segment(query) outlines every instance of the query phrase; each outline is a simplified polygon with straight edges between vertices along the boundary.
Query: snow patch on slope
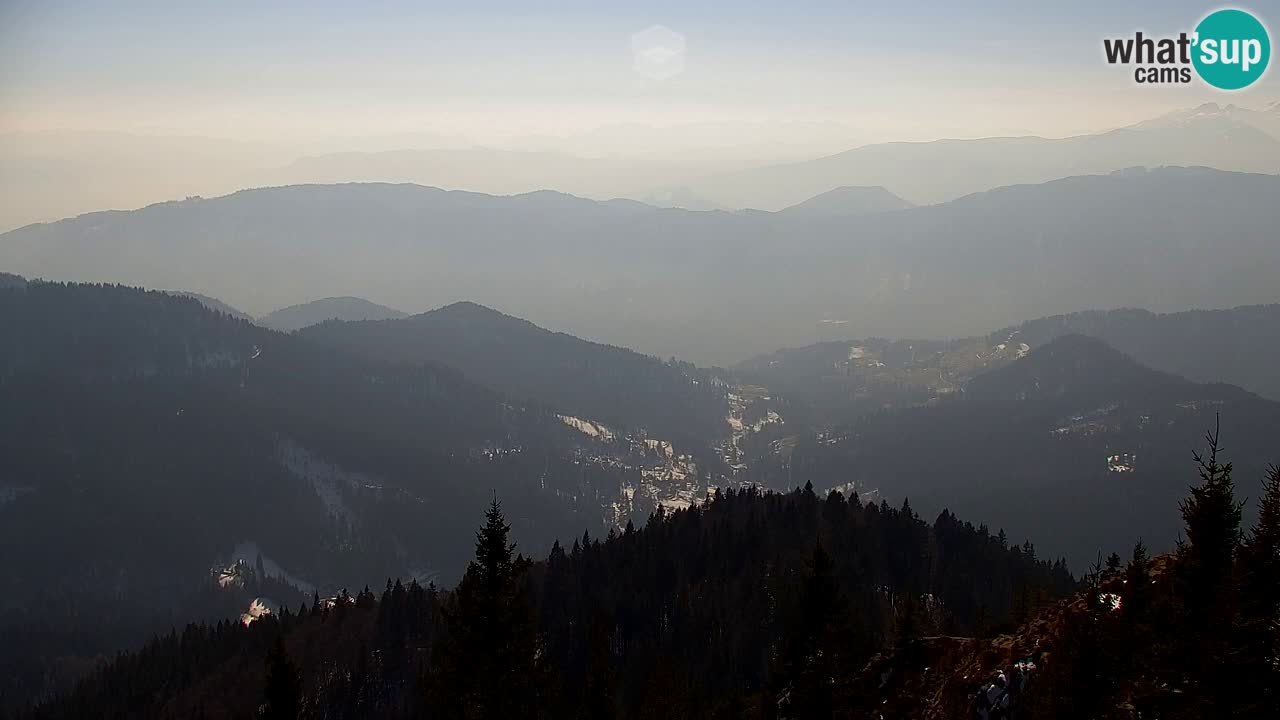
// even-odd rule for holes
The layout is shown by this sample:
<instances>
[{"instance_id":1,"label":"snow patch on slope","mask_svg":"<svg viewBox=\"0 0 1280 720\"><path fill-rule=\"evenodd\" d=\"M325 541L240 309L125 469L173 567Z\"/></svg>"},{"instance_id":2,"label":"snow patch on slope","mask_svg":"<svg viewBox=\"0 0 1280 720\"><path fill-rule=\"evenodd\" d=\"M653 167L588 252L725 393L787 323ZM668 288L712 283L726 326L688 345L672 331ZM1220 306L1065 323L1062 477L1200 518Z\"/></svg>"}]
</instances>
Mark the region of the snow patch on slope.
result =
<instances>
[{"instance_id":1,"label":"snow patch on slope","mask_svg":"<svg viewBox=\"0 0 1280 720\"><path fill-rule=\"evenodd\" d=\"M256 567L257 558L261 557L265 576L283 581L305 592L312 592L316 589L315 585L290 573L262 551L255 541L249 540L238 543L233 551L230 563L223 572L229 571L241 562L247 567Z\"/></svg>"},{"instance_id":2,"label":"snow patch on slope","mask_svg":"<svg viewBox=\"0 0 1280 720\"><path fill-rule=\"evenodd\" d=\"M247 626L260 619L267 616L273 615L278 611L278 606L274 601L264 597L253 598L245 613L240 616L240 620L243 625Z\"/></svg>"},{"instance_id":3,"label":"snow patch on slope","mask_svg":"<svg viewBox=\"0 0 1280 720\"><path fill-rule=\"evenodd\" d=\"M363 490L382 490L384 485L380 480L360 472L348 471L333 463L327 461L306 449L286 439L280 443L277 449L277 460L296 477L309 481L329 513L353 526L358 525L358 518L345 501L343 493Z\"/></svg>"},{"instance_id":4,"label":"snow patch on slope","mask_svg":"<svg viewBox=\"0 0 1280 720\"><path fill-rule=\"evenodd\" d=\"M601 423L566 415L556 415L564 424L589 436L600 440L611 441L616 437L613 431Z\"/></svg>"}]
</instances>

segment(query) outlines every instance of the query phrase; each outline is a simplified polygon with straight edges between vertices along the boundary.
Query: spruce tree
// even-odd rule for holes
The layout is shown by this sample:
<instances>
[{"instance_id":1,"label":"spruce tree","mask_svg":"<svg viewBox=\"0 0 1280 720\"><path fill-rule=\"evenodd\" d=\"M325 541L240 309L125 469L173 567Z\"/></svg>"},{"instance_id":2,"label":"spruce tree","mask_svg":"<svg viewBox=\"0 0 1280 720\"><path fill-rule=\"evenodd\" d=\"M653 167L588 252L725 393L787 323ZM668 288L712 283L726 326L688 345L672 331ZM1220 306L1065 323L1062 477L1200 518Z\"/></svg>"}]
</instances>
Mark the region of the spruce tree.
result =
<instances>
[{"instance_id":1,"label":"spruce tree","mask_svg":"<svg viewBox=\"0 0 1280 720\"><path fill-rule=\"evenodd\" d=\"M1235 500L1231 463L1220 464L1219 432L1216 428L1206 436L1209 455L1194 454L1201 483L1189 489L1191 494L1180 505L1186 528L1186 542L1179 542L1177 553L1179 592L1185 611L1183 631L1179 634L1180 650L1189 660L1191 676L1197 685L1187 699L1189 703L1199 703L1201 708L1227 708L1233 700L1233 680L1240 669L1231 651L1232 631L1238 621L1236 592L1234 586L1234 561L1240 540L1241 504Z\"/></svg>"},{"instance_id":2,"label":"spruce tree","mask_svg":"<svg viewBox=\"0 0 1280 720\"><path fill-rule=\"evenodd\" d=\"M1122 616L1131 626L1146 621L1152 600L1153 593L1151 588L1150 563L1145 543L1140 539L1134 546L1129 563L1125 569L1125 578L1122 609Z\"/></svg>"},{"instance_id":3,"label":"spruce tree","mask_svg":"<svg viewBox=\"0 0 1280 720\"><path fill-rule=\"evenodd\" d=\"M1179 505L1186 527L1186 541L1179 544L1178 552L1181 568L1188 580L1188 610L1195 619L1208 620L1229 576L1240 537L1241 505L1235 500L1231 463L1220 464L1218 457L1221 452L1217 428L1206 436L1209 449L1208 457L1194 454L1201 483L1190 488L1190 495Z\"/></svg>"},{"instance_id":4,"label":"spruce tree","mask_svg":"<svg viewBox=\"0 0 1280 720\"><path fill-rule=\"evenodd\" d=\"M598 615L593 620L587 633L587 663L581 712L581 716L587 720L608 720L616 715L614 695L616 691L617 677L610 647L609 628L603 616Z\"/></svg>"},{"instance_id":5,"label":"spruce tree","mask_svg":"<svg viewBox=\"0 0 1280 720\"><path fill-rule=\"evenodd\" d=\"M1239 571L1241 598L1241 613L1239 645L1242 656L1242 697L1249 699L1239 710L1239 715L1246 717L1266 717L1266 707L1275 708L1280 701L1280 467L1272 466L1264 480L1257 521L1241 548L1239 556Z\"/></svg>"},{"instance_id":6,"label":"spruce tree","mask_svg":"<svg viewBox=\"0 0 1280 720\"><path fill-rule=\"evenodd\" d=\"M836 585L830 557L819 541L815 546L807 565L807 573L802 583L800 601L785 648L784 682L779 694L779 718L831 718L833 711L832 680L840 671L840 655L848 649L839 646L849 639L844 631L846 606Z\"/></svg>"},{"instance_id":7,"label":"spruce tree","mask_svg":"<svg viewBox=\"0 0 1280 720\"><path fill-rule=\"evenodd\" d=\"M540 711L538 645L531 612L518 582L531 563L515 554L515 544L509 541L510 529L495 498L487 511L485 524L477 534L475 559L470 563L446 610L447 638L433 680L434 701L445 717L484 720L515 717L537 717Z\"/></svg>"},{"instance_id":8,"label":"spruce tree","mask_svg":"<svg viewBox=\"0 0 1280 720\"><path fill-rule=\"evenodd\" d=\"M1112 552L1108 557L1106 561L1106 571L1109 576L1118 573L1122 565L1122 560L1118 553Z\"/></svg>"},{"instance_id":9,"label":"spruce tree","mask_svg":"<svg viewBox=\"0 0 1280 720\"><path fill-rule=\"evenodd\" d=\"M277 636L276 640L266 659L266 673L263 704L259 715L266 720L297 720L301 707L301 682L298 669L289 658L281 636Z\"/></svg>"},{"instance_id":10,"label":"spruce tree","mask_svg":"<svg viewBox=\"0 0 1280 720\"><path fill-rule=\"evenodd\" d=\"M1103 595L1103 561L1100 555L1082 579L1083 602L1070 605L1061 617L1058 641L1052 651L1053 660L1036 673L1034 691L1026 695L1018 716L1050 720L1078 720L1084 718L1111 717L1100 713L1108 704L1116 687L1116 663L1111 651L1111 607Z\"/></svg>"}]
</instances>

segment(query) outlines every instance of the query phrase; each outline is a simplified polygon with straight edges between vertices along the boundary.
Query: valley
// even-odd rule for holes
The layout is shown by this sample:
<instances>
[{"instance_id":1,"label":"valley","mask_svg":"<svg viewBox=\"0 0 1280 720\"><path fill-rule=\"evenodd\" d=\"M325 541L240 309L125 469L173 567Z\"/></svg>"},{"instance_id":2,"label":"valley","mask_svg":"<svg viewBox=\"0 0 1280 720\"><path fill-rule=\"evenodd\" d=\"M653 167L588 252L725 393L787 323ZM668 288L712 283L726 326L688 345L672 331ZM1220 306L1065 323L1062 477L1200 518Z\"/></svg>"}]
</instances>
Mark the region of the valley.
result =
<instances>
[{"instance_id":1,"label":"valley","mask_svg":"<svg viewBox=\"0 0 1280 720\"><path fill-rule=\"evenodd\" d=\"M104 188L93 148L72 143L57 163L41 154L75 132L54 132L0 172L0 218L146 195L149 201L50 218L0 234L0 435L0 718L450 718L988 718L1049 718L1256 717L1274 696L1280 536L1280 297L1280 103L1251 108L1208 102L1097 133L860 144L827 155L779 147L580 157L553 149L563 138L512 138L508 144L245 157L221 145L229 175L202 180L225 195L184 195L183 139L130 187ZM136 175L151 151L141 139L120 173Z\"/></svg>"}]
</instances>

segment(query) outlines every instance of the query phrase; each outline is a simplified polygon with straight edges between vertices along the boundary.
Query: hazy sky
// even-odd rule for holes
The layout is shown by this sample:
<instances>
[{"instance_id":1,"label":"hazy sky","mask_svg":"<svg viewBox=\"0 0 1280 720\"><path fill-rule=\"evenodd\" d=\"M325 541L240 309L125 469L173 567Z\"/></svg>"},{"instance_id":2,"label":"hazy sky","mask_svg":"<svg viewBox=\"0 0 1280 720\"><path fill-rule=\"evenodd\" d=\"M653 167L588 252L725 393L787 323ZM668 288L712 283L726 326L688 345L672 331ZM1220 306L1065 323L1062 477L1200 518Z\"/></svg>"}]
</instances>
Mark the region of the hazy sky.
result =
<instances>
[{"instance_id":1,"label":"hazy sky","mask_svg":"<svg viewBox=\"0 0 1280 720\"><path fill-rule=\"evenodd\" d=\"M1102 62L1101 39L1143 29L1164 34L1187 29L1215 5L1177 0L1154 2L862 2L467 2L437 3L235 2L77 2L0 0L0 131L105 130L301 143L384 136L390 144L506 143L531 135L572 135L615 124L680 128L669 137L637 136L638 150L705 126L723 142L786 142L822 123L824 133L857 141L1018 134L1066 135L1122 125L1207 100L1259 106L1280 98L1280 81L1274 69L1256 87L1235 95L1194 87L1137 87L1128 72ZM658 24L685 36L684 72L664 80L653 80L635 71L631 35ZM1251 5L1266 22L1280 23L1280 1ZM613 145L583 140L584 152ZM608 137L626 145L625 126Z\"/></svg>"}]
</instances>

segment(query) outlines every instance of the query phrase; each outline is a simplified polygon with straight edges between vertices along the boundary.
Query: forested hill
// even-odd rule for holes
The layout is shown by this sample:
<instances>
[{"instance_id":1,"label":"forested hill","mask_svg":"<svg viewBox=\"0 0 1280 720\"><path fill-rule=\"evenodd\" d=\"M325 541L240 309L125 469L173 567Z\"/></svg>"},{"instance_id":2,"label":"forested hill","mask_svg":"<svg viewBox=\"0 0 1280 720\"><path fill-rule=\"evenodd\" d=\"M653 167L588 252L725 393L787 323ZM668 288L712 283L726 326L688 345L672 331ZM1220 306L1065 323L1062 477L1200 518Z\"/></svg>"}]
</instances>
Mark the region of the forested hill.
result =
<instances>
[{"instance_id":1,"label":"forested hill","mask_svg":"<svg viewBox=\"0 0 1280 720\"><path fill-rule=\"evenodd\" d=\"M331 417L374 411L367 403L388 398L398 382L417 386L397 398L397 405L407 399L438 410L436 414L401 412L378 423L390 430L414 431L418 443L437 448L484 444L505 439L519 419L504 409L501 396L463 378L458 372L438 365L420 364L416 368L380 367L208 310L199 301L121 287L37 282L24 290L0 295L7 334L0 359L0 375L9 391L23 391L15 377L29 375L117 383L151 379L162 380L185 377L240 387L245 395L294 416ZM316 386L328 387L327 392L312 393ZM377 371L377 378L360 374Z\"/></svg>"},{"instance_id":2,"label":"forested hill","mask_svg":"<svg viewBox=\"0 0 1280 720\"><path fill-rule=\"evenodd\" d=\"M407 363L432 362L450 366L481 383L515 397L532 399L585 419L600 422L623 432L647 430L653 435L670 439L680 448L706 447L728 433L726 387L710 372L674 360L666 362L619 347L600 344L544 329L534 324L470 302L461 302L405 319L358 322L327 322L302 330L304 338L380 360Z\"/></svg>"},{"instance_id":3,"label":"forested hill","mask_svg":"<svg viewBox=\"0 0 1280 720\"><path fill-rule=\"evenodd\" d=\"M171 294L183 297L193 298L209 309L224 313L235 318L249 321L253 321L253 317L246 313L222 301L212 297L198 293L185 291L167 291Z\"/></svg>"},{"instance_id":4,"label":"forested hill","mask_svg":"<svg viewBox=\"0 0 1280 720\"><path fill-rule=\"evenodd\" d=\"M350 355L209 310L194 299L122 287L35 282L0 292L0 557L9 585L0 600L0 696L39 692L45 682L73 675L83 662L177 621L224 612L230 597L246 602L241 590L222 591L215 578L236 561L263 557L270 576L299 588L332 591L373 574L455 579L463 571L471 521L496 490L509 500L522 542L545 549L553 539L602 523L601 503L619 493L628 471L601 463L588 466L576 458L582 435L533 403L517 404L449 369L430 364L392 365Z\"/></svg>"},{"instance_id":5,"label":"forested hill","mask_svg":"<svg viewBox=\"0 0 1280 720\"><path fill-rule=\"evenodd\" d=\"M278 309L262 317L258 321L262 326L283 331L294 331L333 319L353 321L390 319L407 317L404 312L357 297L331 297Z\"/></svg>"},{"instance_id":6,"label":"forested hill","mask_svg":"<svg viewBox=\"0 0 1280 720\"><path fill-rule=\"evenodd\" d=\"M1077 333L1097 337L1148 366L1201 382L1228 382L1274 400L1280 400L1280 373L1275 372L1275 358L1280 352L1280 304L1244 306L1220 310L1197 310L1160 314L1134 309L1083 312L1038 319L992 334L992 342L1022 342L1037 347L1061 335Z\"/></svg>"},{"instance_id":7,"label":"forested hill","mask_svg":"<svg viewBox=\"0 0 1280 720\"><path fill-rule=\"evenodd\" d=\"M1004 366L1061 336L1075 334L1095 337L1150 368L1206 383L1229 383L1274 400L1280 400L1280 374L1274 371L1274 358L1280 350L1280 305L1252 305L1220 310L1198 310L1161 314L1136 309L1098 310L1040 318L974 337L944 340L867 338L832 341L779 350L746 360L729 368L745 381L767 386L770 390L802 405L809 418L816 423L844 420L887 405L900 406L921 403L955 390L977 374ZM798 421L806 416L793 411L788 417Z\"/></svg>"},{"instance_id":8,"label":"forested hill","mask_svg":"<svg viewBox=\"0 0 1280 720\"><path fill-rule=\"evenodd\" d=\"M652 516L646 525L600 540L587 537L535 564L514 553L507 524L495 500L476 538L476 558L455 591L389 581L380 596L368 590L286 609L249 624L189 625L103 667L72 692L35 710L32 720L71 718L365 718L723 718L727 720L957 718L984 715L1050 720L1231 717L1269 719L1280 696L1280 639L1274 626L1280 596L1280 468L1263 478L1257 524L1244 527L1232 469L1213 432L1195 477L1188 462L1178 476L1193 484L1180 509L1186 539L1174 554L1153 558L1141 542L1094 564L1075 594L1062 564L1037 561L1030 543L1018 547L943 512L931 526L909 509L864 503L834 492L821 499L807 488L783 495L728 490L704 506Z\"/></svg>"},{"instance_id":9,"label":"forested hill","mask_svg":"<svg viewBox=\"0 0 1280 720\"><path fill-rule=\"evenodd\" d=\"M1075 570L1082 570L1101 549L1126 546L1142 537L1156 552L1171 550L1179 532L1175 511L1186 486L1177 476L1189 449L1219 415L1244 472L1257 476L1272 460L1280 430L1280 405L1230 385L1198 383L1147 368L1098 340L1078 335L1062 336L921 405L866 414L817 432L783 426L757 439L759 451L750 471L764 485L802 477L820 487L852 486L893 499L908 497L925 513L946 507L1019 536L1033 536L1046 553L1066 556Z\"/></svg>"},{"instance_id":10,"label":"forested hill","mask_svg":"<svg viewBox=\"0 0 1280 720\"><path fill-rule=\"evenodd\" d=\"M369 592L324 611L321 604L250 626L193 627L107 666L67 699L47 707L38 718L74 717L91 708L98 716L235 718L251 716L264 696L266 658L277 634L300 669L300 717L455 717L450 708L486 694L502 694L504 706L532 717L732 717L799 680L797 663L816 648L839 673L855 672L877 650L936 633L968 633L1028 615L1036 606L1070 591L1074 583L1062 565L1035 559L1031 546L1006 545L1001 538L943 512L932 525L909 509L861 502L835 493L821 499L808 488L785 494L725 490L705 506L652 516L645 527L555 546L549 557L524 572L523 560L509 558L501 516L491 515L477 542L478 560L455 593L389 582L379 601ZM500 665L513 657L489 644L541 649L538 665L514 676ZM532 614L514 610L503 582L511 584Z\"/></svg>"},{"instance_id":11,"label":"forested hill","mask_svg":"<svg viewBox=\"0 0 1280 720\"><path fill-rule=\"evenodd\" d=\"M0 418L5 465L0 552L21 590L4 595L5 608L51 582L80 584L78 568L93 566L96 552L112 558L90 574L145 558L189 565L157 574L171 579L205 575L210 564L241 541L255 540L286 566L324 586L323 575L340 582L338 567L369 569L368 562L422 562L422 569L455 576L462 568L456 511L480 506L494 488L511 497L523 531L550 541L553 518L570 523L555 530L598 526L602 515L593 497L580 506L572 499L609 475L602 487L616 492L621 475L602 467L584 468L573 461L582 435L536 404L517 404L443 366L383 364L317 345L209 310L193 299L121 287L38 283L0 294ZM148 573L130 572L130 583L145 587ZM65 520L83 514L83 525Z\"/></svg>"}]
</instances>

